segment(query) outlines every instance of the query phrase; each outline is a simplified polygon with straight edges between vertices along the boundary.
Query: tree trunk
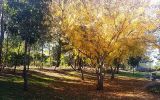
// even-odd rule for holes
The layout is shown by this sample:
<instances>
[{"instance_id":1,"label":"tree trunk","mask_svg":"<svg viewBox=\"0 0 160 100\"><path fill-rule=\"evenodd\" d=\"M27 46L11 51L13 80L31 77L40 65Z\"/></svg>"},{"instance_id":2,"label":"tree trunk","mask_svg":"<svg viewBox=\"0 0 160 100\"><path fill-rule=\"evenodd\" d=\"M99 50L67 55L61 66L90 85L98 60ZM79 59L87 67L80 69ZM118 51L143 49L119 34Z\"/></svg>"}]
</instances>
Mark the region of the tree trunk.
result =
<instances>
[{"instance_id":1,"label":"tree trunk","mask_svg":"<svg viewBox=\"0 0 160 100\"><path fill-rule=\"evenodd\" d=\"M28 79L26 65L27 67L27 52L28 44L26 40L25 41L25 45L24 58L24 62L23 75L24 82L23 87L26 92L28 89Z\"/></svg>"},{"instance_id":2,"label":"tree trunk","mask_svg":"<svg viewBox=\"0 0 160 100\"><path fill-rule=\"evenodd\" d=\"M27 58L28 56L27 63L27 69L29 72L30 64L30 56L31 46L29 45L28 50L28 54Z\"/></svg>"},{"instance_id":3,"label":"tree trunk","mask_svg":"<svg viewBox=\"0 0 160 100\"><path fill-rule=\"evenodd\" d=\"M57 62L56 67L59 67L61 62L61 58L62 50L62 42L59 38L59 42L58 40L59 44L57 50L56 49L57 55Z\"/></svg>"},{"instance_id":4,"label":"tree trunk","mask_svg":"<svg viewBox=\"0 0 160 100\"><path fill-rule=\"evenodd\" d=\"M111 80L114 80L115 76L115 73L117 68L115 66L114 70L112 66L111 69Z\"/></svg>"},{"instance_id":5,"label":"tree trunk","mask_svg":"<svg viewBox=\"0 0 160 100\"><path fill-rule=\"evenodd\" d=\"M81 79L84 80L84 74L82 68L82 66L80 66L81 75Z\"/></svg>"},{"instance_id":6,"label":"tree trunk","mask_svg":"<svg viewBox=\"0 0 160 100\"><path fill-rule=\"evenodd\" d=\"M74 68L77 69L77 59L75 59L74 62Z\"/></svg>"},{"instance_id":7,"label":"tree trunk","mask_svg":"<svg viewBox=\"0 0 160 100\"><path fill-rule=\"evenodd\" d=\"M82 66L83 68L83 61L81 57L80 58L78 54L78 63L79 69L81 73L81 77L83 81L84 80L84 76Z\"/></svg>"},{"instance_id":8,"label":"tree trunk","mask_svg":"<svg viewBox=\"0 0 160 100\"><path fill-rule=\"evenodd\" d=\"M49 60L50 68L52 66L51 59L51 48L50 50L51 47L49 42Z\"/></svg>"},{"instance_id":9,"label":"tree trunk","mask_svg":"<svg viewBox=\"0 0 160 100\"><path fill-rule=\"evenodd\" d=\"M112 66L111 69L111 79L112 81L115 77L114 76L114 71Z\"/></svg>"},{"instance_id":10,"label":"tree trunk","mask_svg":"<svg viewBox=\"0 0 160 100\"><path fill-rule=\"evenodd\" d=\"M33 49L34 51L34 55L33 59L34 63L34 68L36 66L36 62L35 53L35 44Z\"/></svg>"},{"instance_id":11,"label":"tree trunk","mask_svg":"<svg viewBox=\"0 0 160 100\"><path fill-rule=\"evenodd\" d=\"M103 83L104 77L102 73L102 65L99 65L99 66L96 73L97 73L97 90L100 90L98 91L103 90Z\"/></svg>"},{"instance_id":12,"label":"tree trunk","mask_svg":"<svg viewBox=\"0 0 160 100\"><path fill-rule=\"evenodd\" d=\"M20 53L21 42L20 44L19 42L18 49L17 55L21 54ZM18 63L16 59L16 63L14 69L14 73L16 73L17 63Z\"/></svg>"},{"instance_id":13,"label":"tree trunk","mask_svg":"<svg viewBox=\"0 0 160 100\"><path fill-rule=\"evenodd\" d=\"M134 66L133 68L133 76L134 74Z\"/></svg>"},{"instance_id":14,"label":"tree trunk","mask_svg":"<svg viewBox=\"0 0 160 100\"><path fill-rule=\"evenodd\" d=\"M17 68L16 64L14 67L14 71L12 72L16 73L16 66Z\"/></svg>"},{"instance_id":15,"label":"tree trunk","mask_svg":"<svg viewBox=\"0 0 160 100\"><path fill-rule=\"evenodd\" d=\"M0 68L1 66L0 71L2 67L2 50L3 46L4 34L4 22L3 18L4 16L2 4L1 5L1 28L0 41ZM0 2L3 3L3 0Z\"/></svg>"},{"instance_id":16,"label":"tree trunk","mask_svg":"<svg viewBox=\"0 0 160 100\"><path fill-rule=\"evenodd\" d=\"M41 59L41 68L39 69L43 69L43 64L44 60L43 56L44 58L44 43L42 41L42 49L41 54L42 52Z\"/></svg>"},{"instance_id":17,"label":"tree trunk","mask_svg":"<svg viewBox=\"0 0 160 100\"><path fill-rule=\"evenodd\" d=\"M7 33L7 35L6 42L7 40L6 47L6 51L5 55L4 64L6 66L3 66L3 69L8 66L8 60L7 62L8 52L8 44L9 40L8 42L9 37L9 33Z\"/></svg>"},{"instance_id":18,"label":"tree trunk","mask_svg":"<svg viewBox=\"0 0 160 100\"><path fill-rule=\"evenodd\" d=\"M116 74L119 74L119 69L120 65L118 65L116 70Z\"/></svg>"},{"instance_id":19,"label":"tree trunk","mask_svg":"<svg viewBox=\"0 0 160 100\"><path fill-rule=\"evenodd\" d=\"M17 52L19 56L20 53L21 43L19 43L18 48L18 52Z\"/></svg>"}]
</instances>

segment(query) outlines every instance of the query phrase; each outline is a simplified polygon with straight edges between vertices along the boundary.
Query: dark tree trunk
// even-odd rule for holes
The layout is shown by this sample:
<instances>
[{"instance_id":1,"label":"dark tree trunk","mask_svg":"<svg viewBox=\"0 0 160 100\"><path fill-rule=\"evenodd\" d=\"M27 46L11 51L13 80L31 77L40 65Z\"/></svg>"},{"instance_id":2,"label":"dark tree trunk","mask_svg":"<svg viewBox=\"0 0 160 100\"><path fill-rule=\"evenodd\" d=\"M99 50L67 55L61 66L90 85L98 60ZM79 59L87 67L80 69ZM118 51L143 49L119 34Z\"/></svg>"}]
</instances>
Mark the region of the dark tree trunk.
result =
<instances>
[{"instance_id":1,"label":"dark tree trunk","mask_svg":"<svg viewBox=\"0 0 160 100\"><path fill-rule=\"evenodd\" d=\"M6 66L3 66L3 69L8 66L8 60L7 62L8 52L8 45L9 39L8 41L9 37L9 33L7 33L7 35L6 42L7 40L6 47L6 51L5 55L4 64Z\"/></svg>"},{"instance_id":2,"label":"dark tree trunk","mask_svg":"<svg viewBox=\"0 0 160 100\"><path fill-rule=\"evenodd\" d=\"M134 66L133 69L133 76L134 74L135 70L134 72Z\"/></svg>"},{"instance_id":3,"label":"dark tree trunk","mask_svg":"<svg viewBox=\"0 0 160 100\"><path fill-rule=\"evenodd\" d=\"M118 65L116 70L116 74L119 74L119 69L120 65Z\"/></svg>"},{"instance_id":4,"label":"dark tree trunk","mask_svg":"<svg viewBox=\"0 0 160 100\"><path fill-rule=\"evenodd\" d=\"M18 56L20 53L21 43L19 43L18 48Z\"/></svg>"},{"instance_id":5,"label":"dark tree trunk","mask_svg":"<svg viewBox=\"0 0 160 100\"><path fill-rule=\"evenodd\" d=\"M114 80L115 76L115 73L117 68L115 66L114 70L112 66L111 69L111 80Z\"/></svg>"},{"instance_id":6,"label":"dark tree trunk","mask_svg":"<svg viewBox=\"0 0 160 100\"><path fill-rule=\"evenodd\" d=\"M16 73L16 66L17 68L16 64L14 67L14 71L12 72Z\"/></svg>"},{"instance_id":7,"label":"dark tree trunk","mask_svg":"<svg viewBox=\"0 0 160 100\"><path fill-rule=\"evenodd\" d=\"M81 73L81 79L84 80L84 75L82 67L83 69L83 62L82 57L81 59L78 55L78 62L79 66L78 64L79 68L79 69Z\"/></svg>"},{"instance_id":8,"label":"dark tree trunk","mask_svg":"<svg viewBox=\"0 0 160 100\"><path fill-rule=\"evenodd\" d=\"M59 44L56 51L57 53L56 52L57 55L57 59L56 57L57 62L56 67L59 67L61 62L61 58L62 50L62 42L59 38L58 44L59 42Z\"/></svg>"},{"instance_id":9,"label":"dark tree trunk","mask_svg":"<svg viewBox=\"0 0 160 100\"><path fill-rule=\"evenodd\" d=\"M3 40L4 40L4 20L3 21L4 13L3 13L3 7L1 6L1 34L0 34L0 67L1 67L0 70L1 70L2 67L2 48L3 48ZM0 2L3 3L3 0ZM2 5L2 4L1 4Z\"/></svg>"},{"instance_id":10,"label":"dark tree trunk","mask_svg":"<svg viewBox=\"0 0 160 100\"><path fill-rule=\"evenodd\" d=\"M84 80L84 74L82 69L82 65L80 68L81 74L81 79Z\"/></svg>"},{"instance_id":11,"label":"dark tree trunk","mask_svg":"<svg viewBox=\"0 0 160 100\"><path fill-rule=\"evenodd\" d=\"M72 60L71 56L70 58L69 56L70 60L68 64L70 67L71 65L71 68L75 71L80 71L81 75L81 79L84 80L84 73L82 67L83 69L83 62L82 57L81 59L78 55L78 58L75 60L74 65L73 67L71 59ZM76 67L74 66L78 66L78 70ZM75 63L76 61L76 65Z\"/></svg>"},{"instance_id":12,"label":"dark tree trunk","mask_svg":"<svg viewBox=\"0 0 160 100\"><path fill-rule=\"evenodd\" d=\"M16 73L16 70L18 61L16 59L15 64L13 72ZM20 44L19 42L18 46L18 50L17 55L21 54L20 53L21 42Z\"/></svg>"},{"instance_id":13,"label":"dark tree trunk","mask_svg":"<svg viewBox=\"0 0 160 100\"><path fill-rule=\"evenodd\" d=\"M112 67L111 68L111 80L112 80L116 77L114 75L114 71Z\"/></svg>"},{"instance_id":14,"label":"dark tree trunk","mask_svg":"<svg viewBox=\"0 0 160 100\"><path fill-rule=\"evenodd\" d=\"M24 58L24 62L23 75L24 82L23 87L26 92L28 89L28 82L27 69L26 70L27 64L27 52L28 44L26 40L25 41L25 45Z\"/></svg>"},{"instance_id":15,"label":"dark tree trunk","mask_svg":"<svg viewBox=\"0 0 160 100\"><path fill-rule=\"evenodd\" d=\"M20 44L19 42L18 49L18 53L17 53L19 56L20 52L21 42ZM16 63L14 67L14 73L16 73L17 63L18 63L16 59Z\"/></svg>"},{"instance_id":16,"label":"dark tree trunk","mask_svg":"<svg viewBox=\"0 0 160 100\"><path fill-rule=\"evenodd\" d=\"M74 68L77 69L77 59L75 59L74 62Z\"/></svg>"},{"instance_id":17,"label":"dark tree trunk","mask_svg":"<svg viewBox=\"0 0 160 100\"><path fill-rule=\"evenodd\" d=\"M39 69L43 69L44 57L43 59L44 55L44 43L42 41L42 49L41 54L42 52L41 59L41 68Z\"/></svg>"},{"instance_id":18,"label":"dark tree trunk","mask_svg":"<svg viewBox=\"0 0 160 100\"><path fill-rule=\"evenodd\" d=\"M34 50L33 48L34 52L34 56L33 58L34 64L34 68L36 66L36 62L35 53L35 44L34 46Z\"/></svg>"},{"instance_id":19,"label":"dark tree trunk","mask_svg":"<svg viewBox=\"0 0 160 100\"><path fill-rule=\"evenodd\" d=\"M103 85L104 77L102 73L102 65L99 65L99 66L96 72L97 74L97 90L100 90L98 91L103 90Z\"/></svg>"},{"instance_id":20,"label":"dark tree trunk","mask_svg":"<svg viewBox=\"0 0 160 100\"><path fill-rule=\"evenodd\" d=\"M49 42L49 63L51 68L52 64L52 62L51 59L52 61L51 56L51 46Z\"/></svg>"},{"instance_id":21,"label":"dark tree trunk","mask_svg":"<svg viewBox=\"0 0 160 100\"><path fill-rule=\"evenodd\" d=\"M28 56L27 63L27 69L29 72L30 66L30 56L31 46L29 45L28 50L28 54L27 58Z\"/></svg>"}]
</instances>

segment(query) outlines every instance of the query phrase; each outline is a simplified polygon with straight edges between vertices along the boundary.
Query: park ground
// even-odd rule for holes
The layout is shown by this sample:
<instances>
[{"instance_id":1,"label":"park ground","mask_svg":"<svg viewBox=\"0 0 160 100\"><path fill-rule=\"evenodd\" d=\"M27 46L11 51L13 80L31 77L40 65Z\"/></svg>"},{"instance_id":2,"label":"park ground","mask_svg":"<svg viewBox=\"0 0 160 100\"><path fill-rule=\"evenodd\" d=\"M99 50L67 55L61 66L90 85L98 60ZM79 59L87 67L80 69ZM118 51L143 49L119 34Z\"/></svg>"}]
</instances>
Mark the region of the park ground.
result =
<instances>
[{"instance_id":1,"label":"park ground","mask_svg":"<svg viewBox=\"0 0 160 100\"><path fill-rule=\"evenodd\" d=\"M141 74L136 73L133 77L132 73L128 74L124 73L120 73L115 79L115 80L111 81L108 76L105 77L104 86L104 90L102 91L96 91L96 77L92 72L90 73L85 72L85 81L81 80L81 74L72 70L73 69L59 69L55 70L51 69L42 69L44 70L31 69L28 76L29 76L29 90L26 92L23 91L23 81L21 75L22 71L19 71L15 74L11 73L13 72L8 71L4 73L0 74L0 100L160 100L160 95L147 92L144 87L152 81L146 80L148 79L141 78Z\"/></svg>"}]
</instances>

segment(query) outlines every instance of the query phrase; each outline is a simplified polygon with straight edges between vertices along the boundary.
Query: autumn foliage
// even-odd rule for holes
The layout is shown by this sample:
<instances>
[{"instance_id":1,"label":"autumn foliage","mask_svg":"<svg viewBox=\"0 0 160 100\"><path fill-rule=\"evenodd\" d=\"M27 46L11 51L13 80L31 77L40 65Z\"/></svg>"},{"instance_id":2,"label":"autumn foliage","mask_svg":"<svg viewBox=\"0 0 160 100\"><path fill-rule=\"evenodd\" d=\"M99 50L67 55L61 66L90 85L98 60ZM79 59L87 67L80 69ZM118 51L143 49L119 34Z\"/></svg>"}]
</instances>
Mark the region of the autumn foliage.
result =
<instances>
[{"instance_id":1,"label":"autumn foliage","mask_svg":"<svg viewBox=\"0 0 160 100\"><path fill-rule=\"evenodd\" d=\"M146 8L148 7L148 3L140 0L139 1L135 0L127 1L129 0L99 0L101 1L95 0L61 0L58 2L53 2L50 7L51 7L50 11L52 12L52 16L54 20L59 23L53 22L53 27L58 27L57 31L61 33L62 36L68 40L71 47L77 52L79 52L80 56L88 58L90 61L91 65L97 69L97 76L99 84L103 85L103 82L100 80L103 80L102 67L106 67L107 68L113 65L114 60L118 58L121 62L125 62L129 57L138 56L142 56L146 52L147 46L155 43L156 41L155 37L148 33L156 28L156 20L151 16L146 13Z\"/></svg>"}]
</instances>

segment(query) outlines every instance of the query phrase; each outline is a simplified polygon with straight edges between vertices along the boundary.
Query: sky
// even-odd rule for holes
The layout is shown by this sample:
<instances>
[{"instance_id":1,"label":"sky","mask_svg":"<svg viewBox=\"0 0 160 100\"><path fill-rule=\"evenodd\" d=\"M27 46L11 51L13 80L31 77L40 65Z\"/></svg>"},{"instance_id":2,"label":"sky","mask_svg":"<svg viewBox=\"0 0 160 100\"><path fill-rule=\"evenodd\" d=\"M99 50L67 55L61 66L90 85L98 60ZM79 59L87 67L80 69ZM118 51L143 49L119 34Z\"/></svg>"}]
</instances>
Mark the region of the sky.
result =
<instances>
[{"instance_id":1,"label":"sky","mask_svg":"<svg viewBox=\"0 0 160 100\"><path fill-rule=\"evenodd\" d=\"M150 0L150 3L153 4L160 4L160 0Z\"/></svg>"}]
</instances>

